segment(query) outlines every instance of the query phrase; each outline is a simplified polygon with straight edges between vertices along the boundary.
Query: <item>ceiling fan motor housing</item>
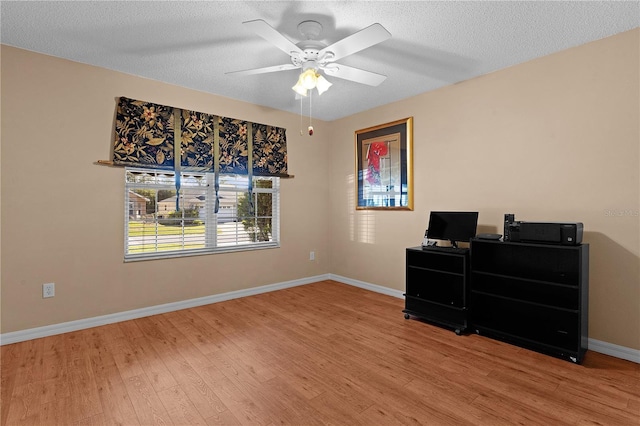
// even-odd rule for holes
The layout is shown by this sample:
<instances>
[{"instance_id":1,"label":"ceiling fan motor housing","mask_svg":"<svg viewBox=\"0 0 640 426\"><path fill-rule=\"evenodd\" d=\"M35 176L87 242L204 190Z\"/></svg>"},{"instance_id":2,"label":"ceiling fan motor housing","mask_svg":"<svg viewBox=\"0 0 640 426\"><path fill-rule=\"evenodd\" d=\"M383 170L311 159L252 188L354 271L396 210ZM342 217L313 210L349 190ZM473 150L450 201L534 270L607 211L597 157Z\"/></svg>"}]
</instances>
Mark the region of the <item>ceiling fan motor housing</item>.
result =
<instances>
[{"instance_id":1,"label":"ceiling fan motor housing","mask_svg":"<svg viewBox=\"0 0 640 426\"><path fill-rule=\"evenodd\" d=\"M298 66L302 66L305 62L312 61L321 61L327 57L326 53L321 59L319 56L320 51L327 46L323 43L318 41L310 40L306 40L296 44L302 51L302 53L296 52L291 52L291 60L294 65Z\"/></svg>"},{"instance_id":2,"label":"ceiling fan motor housing","mask_svg":"<svg viewBox=\"0 0 640 426\"><path fill-rule=\"evenodd\" d=\"M308 20L300 23L297 28L304 40L295 45L301 49L302 53L296 52L291 52L291 60L294 65L302 67L305 70L311 68L317 68L325 63L325 59L330 59L334 55L327 51L323 57L319 57L320 51L328 45L317 40L322 31L323 27L318 21Z\"/></svg>"}]
</instances>

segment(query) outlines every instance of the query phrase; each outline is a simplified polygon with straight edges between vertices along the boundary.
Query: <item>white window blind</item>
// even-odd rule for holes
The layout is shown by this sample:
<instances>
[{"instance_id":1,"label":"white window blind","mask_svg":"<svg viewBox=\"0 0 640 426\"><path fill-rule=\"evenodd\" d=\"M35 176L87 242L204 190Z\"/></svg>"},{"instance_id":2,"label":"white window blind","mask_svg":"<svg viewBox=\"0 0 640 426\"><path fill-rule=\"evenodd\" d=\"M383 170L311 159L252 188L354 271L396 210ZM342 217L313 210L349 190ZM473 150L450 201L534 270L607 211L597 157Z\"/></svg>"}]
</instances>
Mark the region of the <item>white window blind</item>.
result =
<instances>
[{"instance_id":1,"label":"white window blind","mask_svg":"<svg viewBox=\"0 0 640 426\"><path fill-rule=\"evenodd\" d=\"M279 247L279 177L253 177L253 191L249 193L249 177L240 175L219 175L219 191L216 195L214 173L181 173L180 193L176 191L174 172L157 170L127 168L125 174L125 260L139 260L255 249ZM218 212L214 210L218 200Z\"/></svg>"}]
</instances>

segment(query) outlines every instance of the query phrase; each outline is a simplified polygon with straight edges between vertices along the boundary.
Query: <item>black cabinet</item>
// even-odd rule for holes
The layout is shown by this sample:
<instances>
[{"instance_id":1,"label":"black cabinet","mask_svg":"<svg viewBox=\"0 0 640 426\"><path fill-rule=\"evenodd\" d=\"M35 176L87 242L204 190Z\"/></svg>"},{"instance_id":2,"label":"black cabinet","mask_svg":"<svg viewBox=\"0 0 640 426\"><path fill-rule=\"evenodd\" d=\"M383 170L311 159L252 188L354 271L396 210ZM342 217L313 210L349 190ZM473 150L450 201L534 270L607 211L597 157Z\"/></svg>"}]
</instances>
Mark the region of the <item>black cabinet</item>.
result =
<instances>
[{"instance_id":1,"label":"black cabinet","mask_svg":"<svg viewBox=\"0 0 640 426\"><path fill-rule=\"evenodd\" d=\"M469 258L468 249L456 249L438 248L424 249L420 247L406 248L406 272L405 317L415 316L433 323L455 330L456 334L460 334L465 331L468 326L467 309Z\"/></svg>"},{"instance_id":2,"label":"black cabinet","mask_svg":"<svg viewBox=\"0 0 640 426\"><path fill-rule=\"evenodd\" d=\"M470 322L477 333L578 363L582 361L584 355L588 348L588 288L589 244L570 246L505 242L474 239L471 243L471 267Z\"/></svg>"}]
</instances>

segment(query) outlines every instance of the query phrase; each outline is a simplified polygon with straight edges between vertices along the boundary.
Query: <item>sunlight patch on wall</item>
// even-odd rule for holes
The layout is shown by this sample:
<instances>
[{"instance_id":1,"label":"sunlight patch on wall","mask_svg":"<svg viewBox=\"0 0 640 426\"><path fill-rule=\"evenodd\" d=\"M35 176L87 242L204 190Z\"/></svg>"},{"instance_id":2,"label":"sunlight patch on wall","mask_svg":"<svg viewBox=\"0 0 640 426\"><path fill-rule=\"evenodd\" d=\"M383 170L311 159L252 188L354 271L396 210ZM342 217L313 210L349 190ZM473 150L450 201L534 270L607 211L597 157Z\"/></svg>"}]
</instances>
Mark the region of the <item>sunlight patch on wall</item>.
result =
<instances>
[{"instance_id":1,"label":"sunlight patch on wall","mask_svg":"<svg viewBox=\"0 0 640 426\"><path fill-rule=\"evenodd\" d=\"M358 238L357 241L362 243L375 244L375 217L373 211L360 211L356 213L356 222L357 234Z\"/></svg>"},{"instance_id":2,"label":"sunlight patch on wall","mask_svg":"<svg viewBox=\"0 0 640 426\"><path fill-rule=\"evenodd\" d=\"M347 199L344 204L347 210L347 214L349 218L349 241L355 241L355 212L356 214L355 205L355 189L354 187L355 183L353 174L346 176L347 191L346 192Z\"/></svg>"},{"instance_id":3,"label":"sunlight patch on wall","mask_svg":"<svg viewBox=\"0 0 640 426\"><path fill-rule=\"evenodd\" d=\"M354 174L347 176L346 180L347 188L347 199L345 205L348 209L347 213L349 217L349 237L350 241L354 241L362 243L373 244L375 243L375 217L373 211L356 210L355 179Z\"/></svg>"}]
</instances>

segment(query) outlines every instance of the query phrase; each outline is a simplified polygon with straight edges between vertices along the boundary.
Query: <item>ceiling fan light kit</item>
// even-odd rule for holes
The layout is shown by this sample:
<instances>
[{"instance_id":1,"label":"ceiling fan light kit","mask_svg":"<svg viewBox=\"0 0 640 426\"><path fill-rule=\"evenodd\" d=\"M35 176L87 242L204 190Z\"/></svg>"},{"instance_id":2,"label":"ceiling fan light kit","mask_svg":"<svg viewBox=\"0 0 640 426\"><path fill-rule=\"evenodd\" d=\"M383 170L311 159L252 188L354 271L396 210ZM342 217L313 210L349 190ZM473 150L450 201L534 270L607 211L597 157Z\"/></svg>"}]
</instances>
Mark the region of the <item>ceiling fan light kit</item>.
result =
<instances>
[{"instance_id":1,"label":"ceiling fan light kit","mask_svg":"<svg viewBox=\"0 0 640 426\"><path fill-rule=\"evenodd\" d=\"M332 86L332 83L325 79L322 75L318 74L316 84L316 88L320 96L323 93L327 90Z\"/></svg>"},{"instance_id":2,"label":"ceiling fan light kit","mask_svg":"<svg viewBox=\"0 0 640 426\"><path fill-rule=\"evenodd\" d=\"M306 97L309 90L316 88L320 96L333 84L326 80L315 68L310 68L301 73L296 84L291 88L297 93L302 96Z\"/></svg>"}]
</instances>

